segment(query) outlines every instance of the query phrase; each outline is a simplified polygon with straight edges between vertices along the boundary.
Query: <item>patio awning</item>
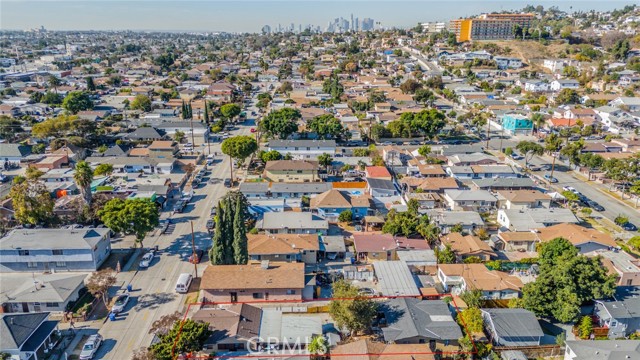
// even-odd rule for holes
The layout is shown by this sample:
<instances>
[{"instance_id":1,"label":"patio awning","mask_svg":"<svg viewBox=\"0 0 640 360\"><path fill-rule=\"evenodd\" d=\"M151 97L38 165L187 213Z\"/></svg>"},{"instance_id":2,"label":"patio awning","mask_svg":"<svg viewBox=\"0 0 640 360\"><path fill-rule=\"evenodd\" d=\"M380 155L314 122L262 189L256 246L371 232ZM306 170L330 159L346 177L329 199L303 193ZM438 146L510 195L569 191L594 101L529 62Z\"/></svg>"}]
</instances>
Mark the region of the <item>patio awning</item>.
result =
<instances>
[{"instance_id":1,"label":"patio awning","mask_svg":"<svg viewBox=\"0 0 640 360\"><path fill-rule=\"evenodd\" d=\"M36 352L42 345L45 341L51 334L56 327L59 321L44 321L40 326L29 338L25 343L21 349L21 351L28 352Z\"/></svg>"}]
</instances>

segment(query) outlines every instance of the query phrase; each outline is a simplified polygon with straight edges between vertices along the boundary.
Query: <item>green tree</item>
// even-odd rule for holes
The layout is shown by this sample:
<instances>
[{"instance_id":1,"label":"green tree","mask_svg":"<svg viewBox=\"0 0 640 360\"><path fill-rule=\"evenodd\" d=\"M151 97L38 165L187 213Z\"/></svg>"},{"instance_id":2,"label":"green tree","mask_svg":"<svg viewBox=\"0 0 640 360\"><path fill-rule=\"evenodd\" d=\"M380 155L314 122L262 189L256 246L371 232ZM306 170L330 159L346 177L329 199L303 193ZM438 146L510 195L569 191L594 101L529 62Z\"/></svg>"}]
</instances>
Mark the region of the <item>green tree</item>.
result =
<instances>
[{"instance_id":1,"label":"green tree","mask_svg":"<svg viewBox=\"0 0 640 360\"><path fill-rule=\"evenodd\" d=\"M91 185L93 179L94 171L86 161L79 161L75 167L74 176L74 180L77 186L81 193L86 205L90 205L92 200Z\"/></svg>"},{"instance_id":2,"label":"green tree","mask_svg":"<svg viewBox=\"0 0 640 360\"><path fill-rule=\"evenodd\" d=\"M245 265L248 261L248 251L246 231L244 213L242 207L242 203L240 199L236 203L235 210L233 228L234 239L233 240L234 260L234 264L239 265Z\"/></svg>"},{"instance_id":3,"label":"green tree","mask_svg":"<svg viewBox=\"0 0 640 360\"><path fill-rule=\"evenodd\" d=\"M50 222L54 217L54 202L49 191L44 184L36 177L28 177L27 179L23 178L15 182L16 178L9 192L9 196L12 200L12 204L15 219L22 225L31 224L31 225L46 224Z\"/></svg>"},{"instance_id":4,"label":"green tree","mask_svg":"<svg viewBox=\"0 0 640 360\"><path fill-rule=\"evenodd\" d=\"M135 98L131 101L130 105L130 108L134 110L140 110L145 112L149 112L152 108L152 104L151 99L147 96L143 94L139 94L135 96Z\"/></svg>"},{"instance_id":5,"label":"green tree","mask_svg":"<svg viewBox=\"0 0 640 360\"><path fill-rule=\"evenodd\" d=\"M184 132L179 130L176 130L174 134L174 140L178 143L183 143L181 142L185 139L185 135L186 136Z\"/></svg>"},{"instance_id":6,"label":"green tree","mask_svg":"<svg viewBox=\"0 0 640 360\"><path fill-rule=\"evenodd\" d=\"M73 114L77 113L80 111L91 110L94 106L93 102L88 94L82 91L72 91L65 97L62 103L63 108Z\"/></svg>"},{"instance_id":7,"label":"green tree","mask_svg":"<svg viewBox=\"0 0 640 360\"><path fill-rule=\"evenodd\" d=\"M211 334L208 323L193 320L189 318L185 320L176 322L169 332L165 334L161 334L157 335L159 341L153 344L150 348L156 360L173 360L180 354L188 352L196 352L201 351L206 340Z\"/></svg>"},{"instance_id":8,"label":"green tree","mask_svg":"<svg viewBox=\"0 0 640 360\"><path fill-rule=\"evenodd\" d=\"M50 75L47 81L48 82L50 87L54 88L56 94L58 92L57 89L61 84L61 80L57 77L54 75Z\"/></svg>"},{"instance_id":9,"label":"green tree","mask_svg":"<svg viewBox=\"0 0 640 360\"><path fill-rule=\"evenodd\" d=\"M98 211L98 214L103 223L113 231L125 234L134 234L138 243L143 247L143 241L147 233L155 228L159 222L159 213L158 208L155 203L148 199L126 199L114 198L106 203L103 208Z\"/></svg>"},{"instance_id":10,"label":"green tree","mask_svg":"<svg viewBox=\"0 0 640 360\"><path fill-rule=\"evenodd\" d=\"M323 153L317 157L318 163L321 166L325 167L326 171L330 167L333 162L333 158L327 153Z\"/></svg>"},{"instance_id":11,"label":"green tree","mask_svg":"<svg viewBox=\"0 0 640 360\"><path fill-rule=\"evenodd\" d=\"M593 331L593 321L591 317L592 316L583 316L580 321L578 328L579 335L582 339L586 339L590 336Z\"/></svg>"},{"instance_id":12,"label":"green tree","mask_svg":"<svg viewBox=\"0 0 640 360\"><path fill-rule=\"evenodd\" d=\"M224 229L225 227L223 223L224 219L224 209L222 201L219 201L217 207L216 216L215 214L214 220L216 223L215 231L214 233L212 242L213 244L211 249L209 255L210 260L213 265L225 265L224 253L225 245L226 247L224 236L225 238Z\"/></svg>"},{"instance_id":13,"label":"green tree","mask_svg":"<svg viewBox=\"0 0 640 360\"><path fill-rule=\"evenodd\" d=\"M580 95L575 91L577 90L569 89L562 89L558 94L555 99L555 101L557 105L569 104L579 104L580 102Z\"/></svg>"},{"instance_id":14,"label":"green tree","mask_svg":"<svg viewBox=\"0 0 640 360\"><path fill-rule=\"evenodd\" d=\"M107 176L113 173L114 167L113 169L113 165L109 164L99 164L94 170L94 176Z\"/></svg>"},{"instance_id":15,"label":"green tree","mask_svg":"<svg viewBox=\"0 0 640 360\"><path fill-rule=\"evenodd\" d=\"M481 290L477 289L472 289L474 290L468 290L460 294L460 298L464 301L467 306L473 308L480 308L482 304L482 297L483 295Z\"/></svg>"},{"instance_id":16,"label":"green tree","mask_svg":"<svg viewBox=\"0 0 640 360\"><path fill-rule=\"evenodd\" d=\"M333 74L323 82L323 89L322 87L323 92L331 95L333 100L339 100L344 92L344 86L340 82L340 80L337 75Z\"/></svg>"},{"instance_id":17,"label":"green tree","mask_svg":"<svg viewBox=\"0 0 640 360\"><path fill-rule=\"evenodd\" d=\"M629 222L629 218L625 215L618 215L614 220L614 221L617 225L621 226Z\"/></svg>"},{"instance_id":18,"label":"green tree","mask_svg":"<svg viewBox=\"0 0 640 360\"><path fill-rule=\"evenodd\" d=\"M338 280L332 284L333 292L333 299L329 305L329 312L339 329L347 329L352 336L369 329L373 321L377 314L377 303L371 299L364 297L359 293L358 288L344 280Z\"/></svg>"},{"instance_id":19,"label":"green tree","mask_svg":"<svg viewBox=\"0 0 640 360\"><path fill-rule=\"evenodd\" d=\"M431 146L427 145L423 145L419 148L418 149L418 153L425 158L430 157L430 155L432 151Z\"/></svg>"},{"instance_id":20,"label":"green tree","mask_svg":"<svg viewBox=\"0 0 640 360\"><path fill-rule=\"evenodd\" d=\"M274 161L283 159L282 158L282 154L275 150L271 150L269 151L261 151L259 155L259 157L265 164L269 161Z\"/></svg>"},{"instance_id":21,"label":"green tree","mask_svg":"<svg viewBox=\"0 0 640 360\"><path fill-rule=\"evenodd\" d=\"M611 296L615 289L616 278L607 274L606 269L601 265L599 257L588 257L578 254L578 251L568 240L561 238L557 238L549 242L542 244L538 252L539 256L540 273L534 282L526 284L523 290L523 302L525 307L541 317L552 317L561 322L568 322L573 321L580 315L580 306L586 302Z\"/></svg>"},{"instance_id":22,"label":"green tree","mask_svg":"<svg viewBox=\"0 0 640 360\"><path fill-rule=\"evenodd\" d=\"M85 78L87 90L91 92L95 91L97 89L92 76L91 78L90 76Z\"/></svg>"},{"instance_id":23,"label":"green tree","mask_svg":"<svg viewBox=\"0 0 640 360\"><path fill-rule=\"evenodd\" d=\"M352 220L353 215L351 210L343 210L339 215L339 216L338 220L341 222L351 222Z\"/></svg>"},{"instance_id":24,"label":"green tree","mask_svg":"<svg viewBox=\"0 0 640 360\"><path fill-rule=\"evenodd\" d=\"M334 138L339 140L345 138L348 132L346 128L343 127L341 122L332 115L330 114L323 114L315 117L309 121L308 121L306 126L308 130L317 133L320 139Z\"/></svg>"},{"instance_id":25,"label":"green tree","mask_svg":"<svg viewBox=\"0 0 640 360\"><path fill-rule=\"evenodd\" d=\"M277 110L271 112L259 122L259 129L270 138L277 137L281 139L285 139L290 135L298 130L297 120L301 119L301 114L299 110L290 108L285 108Z\"/></svg>"},{"instance_id":26,"label":"green tree","mask_svg":"<svg viewBox=\"0 0 640 360\"><path fill-rule=\"evenodd\" d=\"M457 320L461 327L471 336L472 334L483 333L483 320L481 310L477 307L470 306L463 310L458 313Z\"/></svg>"},{"instance_id":27,"label":"green tree","mask_svg":"<svg viewBox=\"0 0 640 360\"><path fill-rule=\"evenodd\" d=\"M5 115L0 115L0 138L1 138L10 142L14 140L16 135L24 131L22 127L22 123L18 120L9 117Z\"/></svg>"},{"instance_id":28,"label":"green tree","mask_svg":"<svg viewBox=\"0 0 640 360\"><path fill-rule=\"evenodd\" d=\"M323 355L327 353L328 349L328 344L324 336L322 335L314 335L311 341L308 346L308 350L310 354L317 355Z\"/></svg>"},{"instance_id":29,"label":"green tree","mask_svg":"<svg viewBox=\"0 0 640 360\"><path fill-rule=\"evenodd\" d=\"M544 147L536 142L528 141L520 141L516 147L524 156L525 160L525 167L527 167L529 162L534 155L542 156L544 152Z\"/></svg>"},{"instance_id":30,"label":"green tree","mask_svg":"<svg viewBox=\"0 0 640 360\"><path fill-rule=\"evenodd\" d=\"M445 249L441 249L438 247L435 248L435 253L437 260L439 264L451 264L455 263L456 258L455 254L451 248L451 246L447 244L444 248Z\"/></svg>"},{"instance_id":31,"label":"green tree","mask_svg":"<svg viewBox=\"0 0 640 360\"><path fill-rule=\"evenodd\" d=\"M422 84L419 82L413 79L408 79L408 80L401 84L400 86L400 90L405 94L412 94L416 93L416 91L422 88Z\"/></svg>"},{"instance_id":32,"label":"green tree","mask_svg":"<svg viewBox=\"0 0 640 360\"><path fill-rule=\"evenodd\" d=\"M224 264L234 264L235 260L234 253L235 253L233 245L234 245L234 221L235 213L233 203L228 199L223 199L222 202L223 202L224 216L221 228L216 230L223 232L224 246L223 250Z\"/></svg>"},{"instance_id":33,"label":"green tree","mask_svg":"<svg viewBox=\"0 0 640 360\"><path fill-rule=\"evenodd\" d=\"M242 110L240 106L234 103L229 103L231 104L226 104L221 106L220 108L220 112L223 117L228 120L232 120L233 119L240 114Z\"/></svg>"},{"instance_id":34,"label":"green tree","mask_svg":"<svg viewBox=\"0 0 640 360\"><path fill-rule=\"evenodd\" d=\"M413 95L413 100L419 103L421 103L425 105L428 104L432 106L436 99L436 98L432 91L425 89L416 89L414 97Z\"/></svg>"},{"instance_id":35,"label":"green tree","mask_svg":"<svg viewBox=\"0 0 640 360\"><path fill-rule=\"evenodd\" d=\"M53 92L47 91L43 96L40 101L45 104L50 105L58 105L62 104L63 99L61 95Z\"/></svg>"},{"instance_id":36,"label":"green tree","mask_svg":"<svg viewBox=\"0 0 640 360\"><path fill-rule=\"evenodd\" d=\"M258 145L256 141L252 136L241 135L225 139L222 143L221 148L222 152L230 157L230 160L235 159L239 164L243 163L245 159L258 150ZM233 184L233 161L230 161L230 177Z\"/></svg>"}]
</instances>

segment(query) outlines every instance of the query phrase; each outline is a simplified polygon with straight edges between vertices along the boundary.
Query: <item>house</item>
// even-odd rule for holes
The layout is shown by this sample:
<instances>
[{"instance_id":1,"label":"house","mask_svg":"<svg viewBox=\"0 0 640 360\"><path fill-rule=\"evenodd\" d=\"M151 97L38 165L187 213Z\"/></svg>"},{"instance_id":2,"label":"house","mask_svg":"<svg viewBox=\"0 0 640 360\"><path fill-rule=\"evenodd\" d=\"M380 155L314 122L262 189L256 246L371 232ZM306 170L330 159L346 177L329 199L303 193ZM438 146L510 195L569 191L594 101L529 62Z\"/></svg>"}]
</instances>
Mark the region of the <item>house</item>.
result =
<instances>
[{"instance_id":1,"label":"house","mask_svg":"<svg viewBox=\"0 0 640 360\"><path fill-rule=\"evenodd\" d=\"M565 343L565 349L564 360L597 360L634 359L640 359L640 340L626 340L621 340L567 340Z\"/></svg>"},{"instance_id":2,"label":"house","mask_svg":"<svg viewBox=\"0 0 640 360\"><path fill-rule=\"evenodd\" d=\"M111 253L110 230L105 228L83 229L19 229L13 230L0 239L0 273L11 272L27 272L96 271Z\"/></svg>"},{"instance_id":3,"label":"house","mask_svg":"<svg viewBox=\"0 0 640 360\"><path fill-rule=\"evenodd\" d=\"M389 234L375 233L372 232L368 233L353 233L353 241L357 258L366 261L387 261L396 260L397 256L396 252L400 250L421 250L430 249L428 243L423 239L411 239L404 237L393 236Z\"/></svg>"},{"instance_id":4,"label":"house","mask_svg":"<svg viewBox=\"0 0 640 360\"><path fill-rule=\"evenodd\" d=\"M57 313L61 313L67 310L67 306L76 301L80 296L81 290L85 288L84 281L88 274L84 273L76 273L63 272L59 273L48 273L35 275L34 273L3 273L0 285L0 305L3 313L38 313L44 311Z\"/></svg>"},{"instance_id":5,"label":"house","mask_svg":"<svg viewBox=\"0 0 640 360\"><path fill-rule=\"evenodd\" d=\"M541 208L551 208L551 197L537 190L503 190L498 192L498 207L502 208L503 207L507 209L518 209Z\"/></svg>"},{"instance_id":6,"label":"house","mask_svg":"<svg viewBox=\"0 0 640 360\"><path fill-rule=\"evenodd\" d=\"M481 309L485 329L489 335L493 344L497 346L507 346L511 347L526 346L534 346L541 345L541 341L544 335L541 327L535 315L530 311L518 308L490 308L488 309Z\"/></svg>"},{"instance_id":7,"label":"house","mask_svg":"<svg viewBox=\"0 0 640 360\"><path fill-rule=\"evenodd\" d=\"M411 201L409 200L414 199L418 202L420 209L432 209L441 206L443 200L439 194L433 193L404 193L404 197L406 201Z\"/></svg>"},{"instance_id":8,"label":"house","mask_svg":"<svg viewBox=\"0 0 640 360\"><path fill-rule=\"evenodd\" d=\"M490 270L483 264L474 264L439 264L437 275L445 290L450 292L456 295L468 290L482 290L482 299L505 299L518 298L522 288L524 286L522 282L519 278L500 271Z\"/></svg>"},{"instance_id":9,"label":"house","mask_svg":"<svg viewBox=\"0 0 640 360\"><path fill-rule=\"evenodd\" d=\"M356 219L361 219L368 214L371 207L371 199L369 195L353 195L347 192L334 189L331 189L310 199L310 208L321 216L331 221L335 222L341 212L348 210L352 212L353 217Z\"/></svg>"},{"instance_id":10,"label":"house","mask_svg":"<svg viewBox=\"0 0 640 360\"><path fill-rule=\"evenodd\" d=\"M247 234L247 239L248 253L251 260L259 261L266 260L275 261L302 262L306 264L316 264L320 248L319 241L319 236L316 234L276 234L272 235L264 234Z\"/></svg>"},{"instance_id":11,"label":"house","mask_svg":"<svg viewBox=\"0 0 640 360\"><path fill-rule=\"evenodd\" d=\"M156 140L151 143L147 148L149 157L158 158L173 158L178 157L180 150L177 142L173 141L162 141Z\"/></svg>"},{"instance_id":12,"label":"house","mask_svg":"<svg viewBox=\"0 0 640 360\"><path fill-rule=\"evenodd\" d=\"M284 352L288 355L293 353L299 355L290 357L293 359L305 359L309 358L309 352L307 349L314 337L322 335L324 322L322 318L316 314L298 314L286 313L282 308L272 308L266 307L262 309L262 315L259 332L260 336L256 339L258 347L264 349L259 359L273 358L273 351L268 347L283 348L288 349ZM257 356L253 352L250 357Z\"/></svg>"},{"instance_id":13,"label":"house","mask_svg":"<svg viewBox=\"0 0 640 360\"><path fill-rule=\"evenodd\" d=\"M543 62L543 67L548 69L555 73L556 72L561 72L564 68L566 65L567 61L562 59L545 59Z\"/></svg>"},{"instance_id":14,"label":"house","mask_svg":"<svg viewBox=\"0 0 640 360\"><path fill-rule=\"evenodd\" d=\"M536 245L539 241L537 234L530 231L511 232L500 232L492 237L490 242L494 248L498 250L511 251L532 252L536 251Z\"/></svg>"},{"instance_id":15,"label":"house","mask_svg":"<svg viewBox=\"0 0 640 360\"><path fill-rule=\"evenodd\" d=\"M544 92L549 91L549 83L541 80L527 80L524 84L524 90L530 92Z\"/></svg>"},{"instance_id":16,"label":"house","mask_svg":"<svg viewBox=\"0 0 640 360\"><path fill-rule=\"evenodd\" d=\"M512 231L529 231L533 229L537 229L563 223L572 223L576 224L580 222L570 209L562 208L535 208L533 209L499 209L497 217L498 223L503 227Z\"/></svg>"},{"instance_id":17,"label":"house","mask_svg":"<svg viewBox=\"0 0 640 360\"><path fill-rule=\"evenodd\" d=\"M196 311L191 317L191 320L204 322L209 324L209 330L213 333L204 341L203 350L212 350L218 352L244 351L252 349L252 341L260 335L259 333L262 315L262 309L243 302L242 304L234 304L213 308L202 308Z\"/></svg>"},{"instance_id":18,"label":"house","mask_svg":"<svg viewBox=\"0 0 640 360\"><path fill-rule=\"evenodd\" d=\"M616 249L605 251L598 251L592 254L599 256L601 256L601 262L605 268L607 268L609 274L615 276L617 280L617 286L640 286L640 263L637 258L624 251L619 251Z\"/></svg>"},{"instance_id":19,"label":"house","mask_svg":"<svg viewBox=\"0 0 640 360\"><path fill-rule=\"evenodd\" d=\"M414 298L395 298L385 302L383 306L386 326L381 329L386 343L407 344L430 344L431 348L435 348L435 343L446 345L456 345L459 338L463 337L460 327L453 318L448 305L443 300L422 300Z\"/></svg>"},{"instance_id":20,"label":"house","mask_svg":"<svg viewBox=\"0 0 640 360\"><path fill-rule=\"evenodd\" d=\"M468 180L488 178L516 178L519 176L509 165L474 165L472 166L451 166L446 169L447 173L452 177L459 180Z\"/></svg>"},{"instance_id":21,"label":"house","mask_svg":"<svg viewBox=\"0 0 640 360\"><path fill-rule=\"evenodd\" d=\"M113 174L130 174L134 173L155 174L169 174L173 172L176 163L176 159L170 158L130 157L113 156L109 157L90 157L85 160L90 163L92 167L96 167L101 164L111 164L114 169Z\"/></svg>"},{"instance_id":22,"label":"house","mask_svg":"<svg viewBox=\"0 0 640 360\"><path fill-rule=\"evenodd\" d=\"M310 160L277 160L275 161L268 161L264 169L264 177L274 182L311 182L322 181L318 175L318 162Z\"/></svg>"},{"instance_id":23,"label":"house","mask_svg":"<svg viewBox=\"0 0 640 360\"><path fill-rule=\"evenodd\" d=\"M257 228L263 230L268 234L319 234L326 235L329 226L327 220L318 217L308 212L268 212L263 214L263 219L258 221L256 225Z\"/></svg>"},{"instance_id":24,"label":"house","mask_svg":"<svg viewBox=\"0 0 640 360\"><path fill-rule=\"evenodd\" d=\"M496 253L492 250L490 246L475 236L469 235L464 236L460 233L450 233L440 237L440 241L443 247L449 246L456 255L459 262L461 262L465 259L471 257L475 257L479 258L483 261L487 261L497 257Z\"/></svg>"},{"instance_id":25,"label":"house","mask_svg":"<svg viewBox=\"0 0 640 360\"><path fill-rule=\"evenodd\" d=\"M564 89L571 89L576 90L580 88L580 85L578 81L574 79L558 79L560 80L555 80L551 82L550 86L550 90L557 92L558 92Z\"/></svg>"},{"instance_id":26,"label":"house","mask_svg":"<svg viewBox=\"0 0 640 360\"><path fill-rule=\"evenodd\" d=\"M498 69L518 69L522 67L522 60L518 58L502 57L497 56L492 59L496 62L496 64Z\"/></svg>"},{"instance_id":27,"label":"house","mask_svg":"<svg viewBox=\"0 0 640 360\"><path fill-rule=\"evenodd\" d=\"M453 211L462 210L468 211L470 210L477 211L483 209L491 209L496 207L497 200L495 196L486 190L445 190L443 198L447 203L448 208Z\"/></svg>"},{"instance_id":28,"label":"house","mask_svg":"<svg viewBox=\"0 0 640 360\"><path fill-rule=\"evenodd\" d=\"M252 263L245 265L211 265L206 268L202 276L200 289L205 302L225 303L250 302L259 300L288 301L302 300L305 281L304 263L290 262L271 262L266 260L259 263Z\"/></svg>"},{"instance_id":29,"label":"house","mask_svg":"<svg viewBox=\"0 0 640 360\"><path fill-rule=\"evenodd\" d=\"M48 320L49 313L45 312L39 313L7 314L0 314L0 353L4 353L9 354L11 360L15 359L26 360L43 360L49 358L49 352L57 342L53 335L58 325L58 321Z\"/></svg>"},{"instance_id":30,"label":"house","mask_svg":"<svg viewBox=\"0 0 640 360\"><path fill-rule=\"evenodd\" d=\"M317 159L318 156L324 153L334 156L336 151L336 144L335 140L270 140L268 147L269 151L274 150L279 152L284 155L289 154L295 159Z\"/></svg>"},{"instance_id":31,"label":"house","mask_svg":"<svg viewBox=\"0 0 640 360\"><path fill-rule=\"evenodd\" d=\"M403 261L381 261L373 263L374 270L378 288L383 296L389 296L418 297L422 295L407 264Z\"/></svg>"},{"instance_id":32,"label":"house","mask_svg":"<svg viewBox=\"0 0 640 360\"><path fill-rule=\"evenodd\" d=\"M436 360L435 352L424 344L386 344L382 342L376 342L368 338L363 338L356 341L341 344L331 349L331 355L337 358L343 358L351 360L397 360L400 354L410 354L411 360Z\"/></svg>"},{"instance_id":33,"label":"house","mask_svg":"<svg viewBox=\"0 0 640 360\"><path fill-rule=\"evenodd\" d=\"M367 185L366 192L370 195L374 197L384 197L395 196L399 195L399 191L392 180L381 179L373 178L366 178Z\"/></svg>"},{"instance_id":34,"label":"house","mask_svg":"<svg viewBox=\"0 0 640 360\"><path fill-rule=\"evenodd\" d=\"M365 169L365 175L367 178L374 179L378 179L391 181L393 178L391 174L388 169L384 166L367 166Z\"/></svg>"},{"instance_id":35,"label":"house","mask_svg":"<svg viewBox=\"0 0 640 360\"><path fill-rule=\"evenodd\" d=\"M443 211L436 210L427 212L430 218L436 219L436 223L439 227L442 234L446 234L449 233L451 228L455 226L461 226L463 232L470 233L474 231L478 228L484 227L484 221L477 211Z\"/></svg>"},{"instance_id":36,"label":"house","mask_svg":"<svg viewBox=\"0 0 640 360\"><path fill-rule=\"evenodd\" d=\"M512 190L533 189L536 185L533 180L529 177L523 177L521 178L495 178L473 179L472 182L472 188L473 188L491 191Z\"/></svg>"},{"instance_id":37,"label":"house","mask_svg":"<svg viewBox=\"0 0 640 360\"><path fill-rule=\"evenodd\" d=\"M565 238L569 241L583 254L589 253L594 251L611 249L617 247L615 240L609 235L600 231L583 227L574 223L560 223L551 226L536 228L536 235L541 242L547 242L559 237Z\"/></svg>"},{"instance_id":38,"label":"house","mask_svg":"<svg viewBox=\"0 0 640 360\"><path fill-rule=\"evenodd\" d=\"M24 159L27 156L31 154L31 147L19 144L5 143L0 143L0 169L4 169L5 162L19 165L20 161Z\"/></svg>"},{"instance_id":39,"label":"house","mask_svg":"<svg viewBox=\"0 0 640 360\"><path fill-rule=\"evenodd\" d=\"M591 125L598 120L598 116L594 109L588 108L572 108L564 111L563 116L564 118L569 119L581 120L582 123L586 125Z\"/></svg>"},{"instance_id":40,"label":"house","mask_svg":"<svg viewBox=\"0 0 640 360\"><path fill-rule=\"evenodd\" d=\"M134 131L123 136L124 139L132 141L151 141L160 140L164 138L155 128L149 127L139 127Z\"/></svg>"},{"instance_id":41,"label":"house","mask_svg":"<svg viewBox=\"0 0 640 360\"><path fill-rule=\"evenodd\" d=\"M506 132L512 135L529 135L532 133L534 124L533 125L533 121L525 116L517 114L504 114L501 119L501 125Z\"/></svg>"},{"instance_id":42,"label":"house","mask_svg":"<svg viewBox=\"0 0 640 360\"><path fill-rule=\"evenodd\" d=\"M640 111L640 97L618 97L610 102L609 105L619 107L624 107L630 112L635 112Z\"/></svg>"},{"instance_id":43,"label":"house","mask_svg":"<svg viewBox=\"0 0 640 360\"><path fill-rule=\"evenodd\" d=\"M494 156L483 153L474 153L470 154L459 154L453 155L448 157L448 166L460 166L483 165L494 165L498 164L498 158Z\"/></svg>"},{"instance_id":44,"label":"house","mask_svg":"<svg viewBox=\"0 0 640 360\"><path fill-rule=\"evenodd\" d=\"M609 339L616 339L626 337L640 330L640 287L636 286L624 286L616 288L613 299L602 300L598 299L595 300L594 314L597 318L597 325L609 329L607 334Z\"/></svg>"}]
</instances>

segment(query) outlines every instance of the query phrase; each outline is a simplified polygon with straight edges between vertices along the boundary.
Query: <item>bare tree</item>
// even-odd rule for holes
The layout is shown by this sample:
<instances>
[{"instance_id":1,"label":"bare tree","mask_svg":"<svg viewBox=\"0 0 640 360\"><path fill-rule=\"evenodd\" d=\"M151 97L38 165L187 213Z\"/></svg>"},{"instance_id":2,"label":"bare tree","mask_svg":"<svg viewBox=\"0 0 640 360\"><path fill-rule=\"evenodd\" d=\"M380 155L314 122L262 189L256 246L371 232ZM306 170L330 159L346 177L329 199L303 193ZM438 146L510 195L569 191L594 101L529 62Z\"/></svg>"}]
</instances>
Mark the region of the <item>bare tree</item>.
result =
<instances>
[{"instance_id":1,"label":"bare tree","mask_svg":"<svg viewBox=\"0 0 640 360\"><path fill-rule=\"evenodd\" d=\"M159 335L168 333L171 328L173 327L176 322L181 320L183 316L179 311L173 312L175 313L165 315L158 319L159 320L154 321L149 331L149 334Z\"/></svg>"},{"instance_id":2,"label":"bare tree","mask_svg":"<svg viewBox=\"0 0 640 360\"><path fill-rule=\"evenodd\" d=\"M101 298L106 306L108 302L108 289L116 283L117 278L114 270L110 269L104 269L95 272L91 274L87 281L87 288L89 292L97 298Z\"/></svg>"},{"instance_id":3,"label":"bare tree","mask_svg":"<svg viewBox=\"0 0 640 360\"><path fill-rule=\"evenodd\" d=\"M619 40L623 40L628 36L623 33L618 31L609 31L611 32L606 32L602 37L600 41L602 46L607 50L611 49Z\"/></svg>"}]
</instances>

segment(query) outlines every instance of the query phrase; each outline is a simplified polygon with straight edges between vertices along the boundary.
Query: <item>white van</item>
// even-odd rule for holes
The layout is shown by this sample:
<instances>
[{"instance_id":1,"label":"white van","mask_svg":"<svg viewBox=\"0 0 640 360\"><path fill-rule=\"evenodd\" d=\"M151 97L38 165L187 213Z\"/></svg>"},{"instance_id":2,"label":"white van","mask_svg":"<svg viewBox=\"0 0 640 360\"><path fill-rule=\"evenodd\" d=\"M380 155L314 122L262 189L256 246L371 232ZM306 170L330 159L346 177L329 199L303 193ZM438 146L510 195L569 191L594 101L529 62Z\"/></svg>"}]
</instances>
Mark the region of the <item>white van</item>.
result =
<instances>
[{"instance_id":1,"label":"white van","mask_svg":"<svg viewBox=\"0 0 640 360\"><path fill-rule=\"evenodd\" d=\"M192 275L188 273L181 273L179 277L175 288L176 292L181 293L187 293L190 285L192 281Z\"/></svg>"}]
</instances>

